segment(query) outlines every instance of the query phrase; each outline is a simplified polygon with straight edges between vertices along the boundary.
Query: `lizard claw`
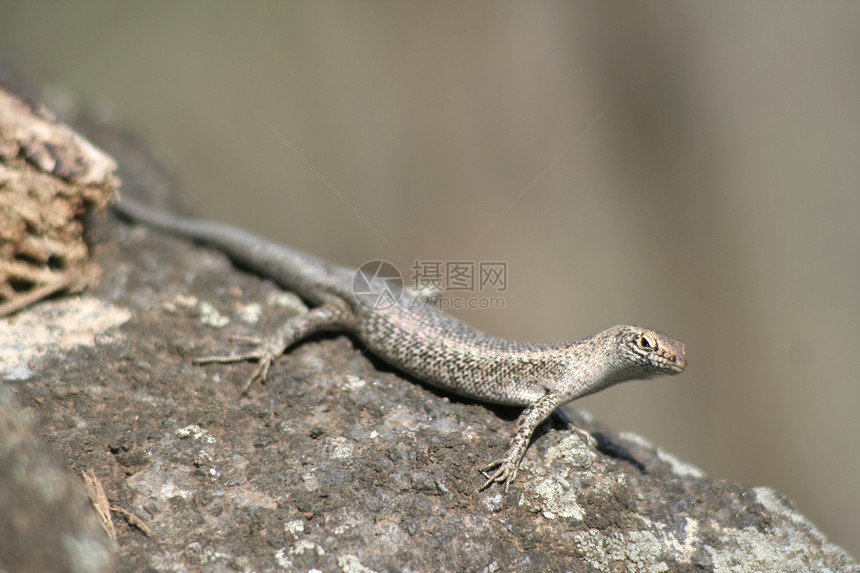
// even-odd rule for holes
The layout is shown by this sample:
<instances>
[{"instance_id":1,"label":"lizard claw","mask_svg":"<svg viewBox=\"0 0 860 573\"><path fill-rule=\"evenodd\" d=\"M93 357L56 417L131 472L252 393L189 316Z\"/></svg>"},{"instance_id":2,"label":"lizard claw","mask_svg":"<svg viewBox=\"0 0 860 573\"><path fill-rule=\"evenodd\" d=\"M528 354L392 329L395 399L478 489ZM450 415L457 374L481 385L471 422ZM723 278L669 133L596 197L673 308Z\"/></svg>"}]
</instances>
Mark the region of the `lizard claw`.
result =
<instances>
[{"instance_id":1,"label":"lizard claw","mask_svg":"<svg viewBox=\"0 0 860 573\"><path fill-rule=\"evenodd\" d=\"M507 493L509 485L515 480L518 472L518 462L513 462L509 458L498 460L479 470L483 475L489 479L478 489L479 492L488 488L494 483L500 483L504 484L504 492ZM492 475L487 472L497 469Z\"/></svg>"},{"instance_id":2,"label":"lizard claw","mask_svg":"<svg viewBox=\"0 0 860 573\"><path fill-rule=\"evenodd\" d=\"M593 450L597 449L598 445L597 440L587 431L582 429L575 426L570 427L583 438L586 443L587 447Z\"/></svg>"},{"instance_id":3,"label":"lizard claw","mask_svg":"<svg viewBox=\"0 0 860 573\"><path fill-rule=\"evenodd\" d=\"M233 337L237 340L257 344L256 348L241 354L199 357L193 360L194 364L217 363L231 363L252 360L259 362L257 367L242 388L240 395L244 396L255 380L265 381L274 360L284 352L285 346L282 341L268 341L251 337Z\"/></svg>"}]
</instances>

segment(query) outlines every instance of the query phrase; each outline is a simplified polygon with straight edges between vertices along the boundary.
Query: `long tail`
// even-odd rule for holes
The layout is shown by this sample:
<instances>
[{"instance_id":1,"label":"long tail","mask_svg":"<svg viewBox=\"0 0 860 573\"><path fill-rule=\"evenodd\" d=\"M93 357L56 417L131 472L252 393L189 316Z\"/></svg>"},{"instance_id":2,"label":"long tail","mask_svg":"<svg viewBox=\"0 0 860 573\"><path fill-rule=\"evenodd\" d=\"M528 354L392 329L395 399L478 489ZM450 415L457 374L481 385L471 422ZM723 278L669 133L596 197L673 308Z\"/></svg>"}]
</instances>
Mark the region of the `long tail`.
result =
<instances>
[{"instance_id":1,"label":"long tail","mask_svg":"<svg viewBox=\"0 0 860 573\"><path fill-rule=\"evenodd\" d=\"M114 205L114 209L127 219L173 234L209 244L225 252L237 265L274 280L284 287L294 291L315 304L320 302L321 288L326 286L337 289L343 283L343 278L352 274L351 270L334 265L311 255L267 240L244 230L225 224L180 216L153 208L124 196L119 204Z\"/></svg>"}]
</instances>

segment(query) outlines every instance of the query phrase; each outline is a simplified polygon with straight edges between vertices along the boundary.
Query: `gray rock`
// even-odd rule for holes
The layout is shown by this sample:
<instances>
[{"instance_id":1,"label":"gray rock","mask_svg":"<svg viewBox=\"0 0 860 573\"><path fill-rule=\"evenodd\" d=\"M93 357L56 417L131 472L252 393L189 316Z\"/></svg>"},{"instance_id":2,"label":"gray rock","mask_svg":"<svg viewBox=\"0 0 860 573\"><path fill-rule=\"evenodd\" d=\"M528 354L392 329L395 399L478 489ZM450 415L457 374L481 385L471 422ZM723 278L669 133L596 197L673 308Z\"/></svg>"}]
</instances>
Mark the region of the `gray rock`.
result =
<instances>
[{"instance_id":1,"label":"gray rock","mask_svg":"<svg viewBox=\"0 0 860 573\"><path fill-rule=\"evenodd\" d=\"M81 479L67 471L56 457L34 434L31 420L17 405L9 388L0 383L0 572L104 572L113 570L115 546L105 533L88 499ZM6 325L0 324L1 331Z\"/></svg>"}]
</instances>

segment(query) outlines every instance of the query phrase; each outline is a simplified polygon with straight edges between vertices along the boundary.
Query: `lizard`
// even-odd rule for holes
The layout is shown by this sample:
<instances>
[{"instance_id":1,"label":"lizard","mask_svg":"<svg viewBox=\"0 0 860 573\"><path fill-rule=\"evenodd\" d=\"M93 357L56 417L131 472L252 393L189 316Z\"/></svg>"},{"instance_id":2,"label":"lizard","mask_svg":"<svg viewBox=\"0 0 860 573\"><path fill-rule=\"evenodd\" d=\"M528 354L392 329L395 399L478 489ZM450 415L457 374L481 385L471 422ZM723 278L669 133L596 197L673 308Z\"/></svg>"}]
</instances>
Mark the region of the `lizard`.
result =
<instances>
[{"instance_id":1,"label":"lizard","mask_svg":"<svg viewBox=\"0 0 860 573\"><path fill-rule=\"evenodd\" d=\"M257 366L242 391L243 395L255 380L265 381L273 362L295 343L313 333L324 330L347 331L380 359L432 385L473 400L523 408L501 458L479 469L486 479L479 492L499 482L507 493L509 485L516 479L521 461L538 426L564 404L623 381L678 374L686 368L685 344L661 332L632 325L617 325L583 339L557 343L527 343L494 337L470 326L436 308L426 294L378 276L363 276L370 293L380 294L376 304L353 288L357 270L338 266L301 251L269 241L250 232L226 224L187 217L156 209L125 196L114 208L127 219L175 235L208 244L225 253L235 263L296 293L312 306L305 314L289 319L268 339L242 339L256 345L242 354L196 358L195 363L257 360Z\"/></svg>"}]
</instances>

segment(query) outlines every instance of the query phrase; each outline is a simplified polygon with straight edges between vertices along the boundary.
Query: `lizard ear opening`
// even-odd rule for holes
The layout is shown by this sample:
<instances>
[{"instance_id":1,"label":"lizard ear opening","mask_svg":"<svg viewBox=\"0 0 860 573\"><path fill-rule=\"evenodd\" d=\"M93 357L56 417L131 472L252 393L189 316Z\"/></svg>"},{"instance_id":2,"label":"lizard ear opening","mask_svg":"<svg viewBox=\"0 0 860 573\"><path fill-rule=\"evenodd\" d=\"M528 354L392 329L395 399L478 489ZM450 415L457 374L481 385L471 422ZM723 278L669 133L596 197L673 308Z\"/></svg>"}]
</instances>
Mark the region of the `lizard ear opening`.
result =
<instances>
[{"instance_id":1,"label":"lizard ear opening","mask_svg":"<svg viewBox=\"0 0 860 573\"><path fill-rule=\"evenodd\" d=\"M658 345L656 338L651 334L647 332L643 332L637 337L636 342L638 347L642 350L648 351L652 351L657 349Z\"/></svg>"}]
</instances>

